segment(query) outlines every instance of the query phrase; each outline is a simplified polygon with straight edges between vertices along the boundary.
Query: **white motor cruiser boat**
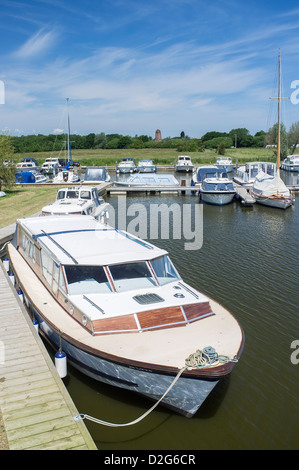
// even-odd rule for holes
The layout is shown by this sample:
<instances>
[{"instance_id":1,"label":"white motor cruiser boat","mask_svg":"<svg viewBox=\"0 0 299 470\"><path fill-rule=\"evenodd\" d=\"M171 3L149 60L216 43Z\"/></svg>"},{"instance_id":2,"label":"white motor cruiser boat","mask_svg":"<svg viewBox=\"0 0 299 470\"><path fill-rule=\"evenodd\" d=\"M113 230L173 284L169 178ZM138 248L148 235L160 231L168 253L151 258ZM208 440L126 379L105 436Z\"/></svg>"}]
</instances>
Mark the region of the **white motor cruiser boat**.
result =
<instances>
[{"instance_id":1,"label":"white motor cruiser boat","mask_svg":"<svg viewBox=\"0 0 299 470\"><path fill-rule=\"evenodd\" d=\"M281 169L285 170L286 171L293 171L291 172L299 171L299 155L288 155L281 163Z\"/></svg>"},{"instance_id":2,"label":"white motor cruiser boat","mask_svg":"<svg viewBox=\"0 0 299 470\"><path fill-rule=\"evenodd\" d=\"M249 162L237 168L236 173L233 178L233 181L242 186L247 188L251 188L258 173L261 171L268 175L273 176L276 174L276 163L266 162Z\"/></svg>"},{"instance_id":3,"label":"white motor cruiser boat","mask_svg":"<svg viewBox=\"0 0 299 470\"><path fill-rule=\"evenodd\" d=\"M104 199L98 196L98 192L96 187L82 186L77 186L73 187L66 187L58 190L56 201L42 208L42 216L59 215L59 216L66 215L90 215L95 217L99 217L105 215L105 211L107 211L109 204L104 201Z\"/></svg>"},{"instance_id":4,"label":"white motor cruiser boat","mask_svg":"<svg viewBox=\"0 0 299 470\"><path fill-rule=\"evenodd\" d=\"M131 173L135 172L137 167L134 158L123 158L121 162L116 166L116 173Z\"/></svg>"},{"instance_id":5,"label":"white motor cruiser boat","mask_svg":"<svg viewBox=\"0 0 299 470\"><path fill-rule=\"evenodd\" d=\"M193 175L191 181L191 186L195 186L197 190L198 189L201 189L201 186L204 178L208 176L213 176L218 169L216 165L212 165L208 164L206 165L201 165L198 167L196 169L193 173Z\"/></svg>"},{"instance_id":6,"label":"white motor cruiser boat","mask_svg":"<svg viewBox=\"0 0 299 470\"><path fill-rule=\"evenodd\" d=\"M234 187L233 182L227 176L226 170L222 169L218 169L214 174L203 179L199 195L201 200L206 203L217 205L225 205L231 203L236 195L236 191Z\"/></svg>"},{"instance_id":7,"label":"white motor cruiser boat","mask_svg":"<svg viewBox=\"0 0 299 470\"><path fill-rule=\"evenodd\" d=\"M194 165L191 160L190 156L186 156L182 155L183 156L178 156L177 160L175 163L175 171L178 172L186 172L193 171L194 167Z\"/></svg>"},{"instance_id":8,"label":"white motor cruiser boat","mask_svg":"<svg viewBox=\"0 0 299 470\"><path fill-rule=\"evenodd\" d=\"M154 160L140 160L138 163L136 171L139 173L155 173L157 170L157 168L153 161Z\"/></svg>"},{"instance_id":9,"label":"white motor cruiser boat","mask_svg":"<svg viewBox=\"0 0 299 470\"><path fill-rule=\"evenodd\" d=\"M184 282L169 259L167 252L128 233L114 228L89 216L23 218L17 220L15 237L8 247L10 263L16 282L37 322L40 334L57 350L61 348L70 364L93 379L139 394L189 417L193 416L220 379L231 373L242 352L244 341L244 333L238 321L228 310Z\"/></svg>"},{"instance_id":10,"label":"white motor cruiser boat","mask_svg":"<svg viewBox=\"0 0 299 470\"><path fill-rule=\"evenodd\" d=\"M233 171L234 169L234 165L231 157L218 157L216 160L216 165L219 169L223 169L228 173Z\"/></svg>"}]
</instances>

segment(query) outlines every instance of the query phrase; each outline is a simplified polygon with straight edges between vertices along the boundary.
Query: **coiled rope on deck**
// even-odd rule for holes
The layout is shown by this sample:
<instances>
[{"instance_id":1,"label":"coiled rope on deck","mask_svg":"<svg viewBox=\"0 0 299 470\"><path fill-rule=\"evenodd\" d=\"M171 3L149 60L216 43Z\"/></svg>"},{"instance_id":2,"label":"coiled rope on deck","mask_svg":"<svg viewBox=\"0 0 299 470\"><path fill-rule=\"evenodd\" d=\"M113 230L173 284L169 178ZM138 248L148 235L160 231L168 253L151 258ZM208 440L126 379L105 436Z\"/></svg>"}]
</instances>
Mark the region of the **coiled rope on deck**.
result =
<instances>
[{"instance_id":1,"label":"coiled rope on deck","mask_svg":"<svg viewBox=\"0 0 299 470\"><path fill-rule=\"evenodd\" d=\"M202 350L198 350L190 355L185 361L185 366L181 368L176 376L170 385L164 393L156 403L152 407L139 417L131 422L125 423L113 423L102 420L91 416L86 414L79 414L73 418L77 421L86 419L96 423L111 427L123 427L133 425L138 423L152 412L160 403L166 396L174 386L184 371L190 368L198 368L209 367L217 362L221 363L225 363L230 361L237 362L237 359L231 359L227 356L219 356L215 350L210 345Z\"/></svg>"}]
</instances>

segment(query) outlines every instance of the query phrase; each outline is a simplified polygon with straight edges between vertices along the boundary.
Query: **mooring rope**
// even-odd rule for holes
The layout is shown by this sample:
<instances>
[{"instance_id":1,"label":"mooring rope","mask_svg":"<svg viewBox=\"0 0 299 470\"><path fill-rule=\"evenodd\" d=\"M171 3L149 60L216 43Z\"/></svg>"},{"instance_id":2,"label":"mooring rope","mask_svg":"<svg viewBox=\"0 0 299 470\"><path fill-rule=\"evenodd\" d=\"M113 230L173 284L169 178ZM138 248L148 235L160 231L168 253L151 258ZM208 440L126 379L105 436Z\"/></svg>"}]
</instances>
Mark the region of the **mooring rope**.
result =
<instances>
[{"instance_id":1,"label":"mooring rope","mask_svg":"<svg viewBox=\"0 0 299 470\"><path fill-rule=\"evenodd\" d=\"M193 368L198 368L209 367L216 362L223 363L230 362L237 362L237 359L231 359L227 356L219 356L215 349L209 346L202 350L198 350L190 355L185 361L185 366L181 368L176 376L168 388L165 392L160 398L152 407L139 417L131 422L125 423L113 423L102 420L91 416L86 414L80 414L74 417L74 420L77 421L86 419L93 422L107 426L112 427L123 427L133 425L138 423L152 412L159 404L165 397L174 386L183 372L188 369Z\"/></svg>"},{"instance_id":2,"label":"mooring rope","mask_svg":"<svg viewBox=\"0 0 299 470\"><path fill-rule=\"evenodd\" d=\"M184 368L181 368L177 375L171 384L166 391L156 403L148 410L142 415L138 418L130 422L126 423L112 423L95 418L86 414L80 414L74 417L75 421L86 419L94 422L100 424L111 427L121 427L133 425L138 423L154 410L164 398L175 384L179 378L186 368L186 366L182 367Z\"/></svg>"}]
</instances>

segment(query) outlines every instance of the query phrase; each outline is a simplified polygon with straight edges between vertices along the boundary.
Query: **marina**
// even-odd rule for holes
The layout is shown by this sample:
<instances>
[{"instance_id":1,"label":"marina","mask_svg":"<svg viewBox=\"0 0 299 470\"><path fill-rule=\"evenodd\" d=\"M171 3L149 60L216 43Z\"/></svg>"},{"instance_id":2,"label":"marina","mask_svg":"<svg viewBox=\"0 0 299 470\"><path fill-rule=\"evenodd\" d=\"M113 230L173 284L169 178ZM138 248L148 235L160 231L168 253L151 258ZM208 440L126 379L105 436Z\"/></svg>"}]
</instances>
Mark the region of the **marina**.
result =
<instances>
[{"instance_id":1,"label":"marina","mask_svg":"<svg viewBox=\"0 0 299 470\"><path fill-rule=\"evenodd\" d=\"M298 251L296 233L299 226L298 208L296 204L286 212L260 206L245 207L236 200L231 204L221 207L203 204L203 245L200 250L188 252L183 249L183 240L169 239L152 240L161 248L167 249L176 265L186 280L231 309L241 322L246 335L246 346L237 367L238 373L233 372L228 379L218 383L198 412L190 420L163 409L160 405L145 419L136 425L127 427L125 433L119 428L112 428L92 422L84 421L97 447L107 450L140 449L179 449L282 448L289 449L295 446L299 428L293 412L296 402L296 365L291 362L291 343L299 337L298 324L293 322L293 311L297 315L298 295L295 287L298 264ZM129 422L147 411L151 405L139 397L130 398L131 392L121 392L107 384L96 385L94 379L85 377L69 363L67 389L79 412L115 423ZM184 176L185 185L180 184L180 188L189 188L185 193L152 193L149 199L146 194L126 193L128 206L136 201L149 210L150 204L184 205L189 204L193 207L199 204L198 198L189 192L190 180ZM105 198L117 213L119 196L111 192ZM292 175L283 175L287 184L291 185L294 180ZM288 417L288 427L281 427L282 415ZM261 252L260 241L264 237L266 241ZM111 187L110 183L102 190L108 192ZM295 239L295 251L289 251ZM253 376L253 364L259 364ZM203 438L199 442L196 436L199 432ZM277 401L285 403L284 407L277 406ZM281 366L285 371L282 378L280 372ZM271 272L280 273L273 278ZM221 430L225 428L225 438ZM226 247L224 254L223 243Z\"/></svg>"}]
</instances>

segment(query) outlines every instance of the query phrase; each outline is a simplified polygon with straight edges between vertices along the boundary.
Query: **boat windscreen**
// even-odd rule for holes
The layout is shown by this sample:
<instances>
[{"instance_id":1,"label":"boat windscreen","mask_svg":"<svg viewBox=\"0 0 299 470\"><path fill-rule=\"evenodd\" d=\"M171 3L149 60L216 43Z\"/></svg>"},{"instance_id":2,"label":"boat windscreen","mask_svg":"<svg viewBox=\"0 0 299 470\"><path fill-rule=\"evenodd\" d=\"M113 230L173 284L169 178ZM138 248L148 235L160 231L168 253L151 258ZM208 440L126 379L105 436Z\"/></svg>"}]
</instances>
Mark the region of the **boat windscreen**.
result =
<instances>
[{"instance_id":1,"label":"boat windscreen","mask_svg":"<svg viewBox=\"0 0 299 470\"><path fill-rule=\"evenodd\" d=\"M155 273L159 283L161 285L168 284L166 283L177 281L175 280L180 280L180 278L168 256L164 254L164 256L154 259L150 261L152 267Z\"/></svg>"},{"instance_id":2,"label":"boat windscreen","mask_svg":"<svg viewBox=\"0 0 299 470\"><path fill-rule=\"evenodd\" d=\"M148 267L146 262L142 261L143 262L135 262L124 264L110 265L109 268L116 290L116 291L121 292L135 289L144 288L154 287L157 285Z\"/></svg>"},{"instance_id":3,"label":"boat windscreen","mask_svg":"<svg viewBox=\"0 0 299 470\"><path fill-rule=\"evenodd\" d=\"M79 294L102 293L108 293L112 291L112 290L103 267L99 266L81 266L66 265L64 267L68 285L69 294Z\"/></svg>"}]
</instances>

